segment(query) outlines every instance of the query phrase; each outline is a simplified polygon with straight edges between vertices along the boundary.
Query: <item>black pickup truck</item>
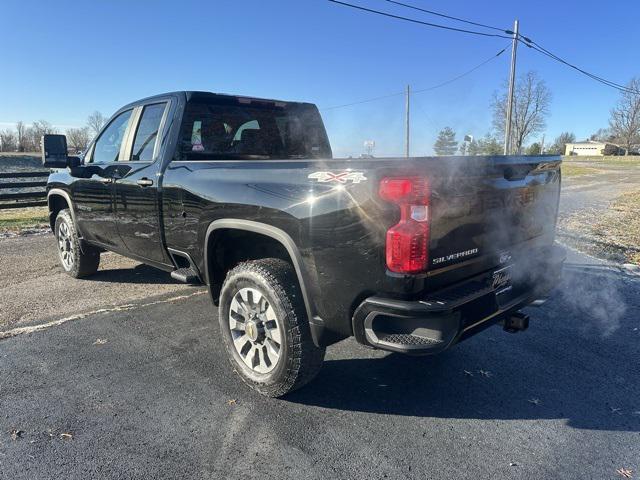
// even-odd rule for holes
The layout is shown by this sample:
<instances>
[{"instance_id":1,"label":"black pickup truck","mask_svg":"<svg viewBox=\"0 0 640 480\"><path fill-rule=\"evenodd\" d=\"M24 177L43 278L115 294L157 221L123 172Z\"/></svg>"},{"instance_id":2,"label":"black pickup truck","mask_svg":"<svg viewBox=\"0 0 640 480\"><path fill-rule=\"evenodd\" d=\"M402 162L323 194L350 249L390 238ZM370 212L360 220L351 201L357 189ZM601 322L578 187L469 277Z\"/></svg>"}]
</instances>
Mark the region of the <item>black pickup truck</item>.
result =
<instances>
[{"instance_id":1,"label":"black pickup truck","mask_svg":"<svg viewBox=\"0 0 640 480\"><path fill-rule=\"evenodd\" d=\"M233 368L246 383L264 395L281 396L311 380L320 369L327 346L352 335L365 346L411 354L436 354L490 325L500 323L508 331L525 330L529 318L518 310L545 296L558 280L565 254L554 242L561 178L559 156L524 156L334 159L318 109L310 104L196 92L175 92L136 101L117 111L81 158L68 156L64 135L43 136L43 164L53 169L48 181L48 209L63 269L76 278L93 274L98 268L101 251L113 251L169 272L178 281L206 284L218 309L219 330Z\"/></svg>"}]
</instances>

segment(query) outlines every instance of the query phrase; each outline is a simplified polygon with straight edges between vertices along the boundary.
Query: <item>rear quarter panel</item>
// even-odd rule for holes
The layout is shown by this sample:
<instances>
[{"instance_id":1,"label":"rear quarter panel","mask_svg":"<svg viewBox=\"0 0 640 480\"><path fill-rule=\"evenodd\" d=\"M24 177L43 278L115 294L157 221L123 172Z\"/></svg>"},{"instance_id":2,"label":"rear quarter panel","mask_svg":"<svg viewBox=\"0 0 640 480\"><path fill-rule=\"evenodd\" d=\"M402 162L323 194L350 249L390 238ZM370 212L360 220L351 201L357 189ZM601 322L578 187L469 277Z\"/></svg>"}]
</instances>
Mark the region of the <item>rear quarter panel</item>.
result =
<instances>
[{"instance_id":1,"label":"rear quarter panel","mask_svg":"<svg viewBox=\"0 0 640 480\"><path fill-rule=\"evenodd\" d=\"M330 161L331 165L316 161L261 161L172 162L166 170L163 182L163 205L167 246L188 252L201 270L205 268L203 250L207 228L215 220L226 218L244 219L264 223L282 230L290 236L299 249L310 284L310 297L319 316L344 335L350 335L350 312L354 304L368 294L385 289L384 238L388 222L384 218L386 213L375 205L374 189L377 184L368 174L363 165L351 164L347 168L363 174L360 183L320 182L308 175L326 171L346 171L345 165Z\"/></svg>"}]
</instances>

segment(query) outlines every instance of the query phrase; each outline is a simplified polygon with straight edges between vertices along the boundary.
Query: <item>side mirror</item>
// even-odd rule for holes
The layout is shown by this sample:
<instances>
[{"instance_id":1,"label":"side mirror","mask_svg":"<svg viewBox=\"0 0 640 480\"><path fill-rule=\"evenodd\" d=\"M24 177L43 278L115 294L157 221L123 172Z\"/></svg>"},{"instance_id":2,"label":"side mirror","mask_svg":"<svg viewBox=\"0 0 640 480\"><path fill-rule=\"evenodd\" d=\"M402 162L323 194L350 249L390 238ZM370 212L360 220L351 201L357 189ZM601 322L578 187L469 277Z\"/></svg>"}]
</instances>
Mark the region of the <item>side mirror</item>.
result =
<instances>
[{"instance_id":1,"label":"side mirror","mask_svg":"<svg viewBox=\"0 0 640 480\"><path fill-rule=\"evenodd\" d=\"M65 135L55 134L46 134L41 137L42 159L43 166L53 168L66 168L69 164L67 152L67 144Z\"/></svg>"}]
</instances>

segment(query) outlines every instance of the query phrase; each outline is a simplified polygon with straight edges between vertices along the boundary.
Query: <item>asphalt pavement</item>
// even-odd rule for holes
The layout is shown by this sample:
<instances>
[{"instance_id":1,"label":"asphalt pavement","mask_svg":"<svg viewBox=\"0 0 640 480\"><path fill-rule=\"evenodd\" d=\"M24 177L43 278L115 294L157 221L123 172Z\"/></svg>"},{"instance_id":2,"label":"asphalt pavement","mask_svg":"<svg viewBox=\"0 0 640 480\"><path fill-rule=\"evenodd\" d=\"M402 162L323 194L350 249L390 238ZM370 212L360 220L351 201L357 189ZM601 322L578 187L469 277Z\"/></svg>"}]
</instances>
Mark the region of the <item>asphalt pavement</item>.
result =
<instances>
[{"instance_id":1,"label":"asphalt pavement","mask_svg":"<svg viewBox=\"0 0 640 480\"><path fill-rule=\"evenodd\" d=\"M112 254L103 254L99 273L87 280L73 280L58 267L53 236L48 234L0 239L0 413L0 479L257 478L432 479L621 479L624 472L640 479L640 275L570 250L561 286L543 307L526 309L532 318L529 331L512 335L495 326L436 357L413 358L366 349L350 339L330 347L320 376L305 388L279 400L264 398L243 386L228 364L219 336L215 311L204 288L175 284L167 274ZM606 208L611 200L630 185L627 174L613 172L605 184L589 176L565 179L560 213Z\"/></svg>"},{"instance_id":2,"label":"asphalt pavement","mask_svg":"<svg viewBox=\"0 0 640 480\"><path fill-rule=\"evenodd\" d=\"M0 341L0 479L184 478L245 479L249 478L370 479L384 478L481 479L615 479L619 468L640 471L640 277L572 252L561 287L543 307L527 309L533 320L528 331L512 335L495 326L436 357L412 358L363 348L350 339L329 348L323 369L314 383L281 400L263 398L242 385L228 364L218 333L216 313L204 289L189 287L127 302L126 308L109 308L71 318L24 321L5 326L4 331L25 328ZM144 270L133 273L122 270L122 291L144 283L148 274L152 285L172 285L168 275ZM73 280L69 287L80 295L95 283Z\"/></svg>"}]
</instances>

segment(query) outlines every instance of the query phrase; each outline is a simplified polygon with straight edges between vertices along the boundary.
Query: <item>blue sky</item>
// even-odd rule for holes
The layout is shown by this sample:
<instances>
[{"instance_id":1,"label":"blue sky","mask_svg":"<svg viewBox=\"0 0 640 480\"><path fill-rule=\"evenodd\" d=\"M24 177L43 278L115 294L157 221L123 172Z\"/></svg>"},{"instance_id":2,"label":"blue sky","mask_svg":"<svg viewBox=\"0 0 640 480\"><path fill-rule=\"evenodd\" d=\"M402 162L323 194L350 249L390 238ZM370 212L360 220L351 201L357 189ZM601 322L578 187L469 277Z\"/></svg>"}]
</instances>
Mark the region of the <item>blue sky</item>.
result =
<instances>
[{"instance_id":1,"label":"blue sky","mask_svg":"<svg viewBox=\"0 0 640 480\"><path fill-rule=\"evenodd\" d=\"M324 108L402 91L408 83L416 90L437 84L463 73L508 45L509 40L471 36L428 28L341 7L324 0L123 1L55 1L3 0L1 25L3 42L0 82L0 129L18 120L29 122L43 118L61 127L80 126L94 109L110 116L118 107L135 99L166 91L191 89L314 102ZM521 21L521 32L555 53L595 73L621 84L640 73L639 28L640 2L628 0L601 5L577 0L522 2L518 1L404 0L418 6L510 29L516 17ZM437 131L446 125L456 129L459 137L468 132L478 137L490 130L491 116L489 108L492 93L508 75L509 55L505 53L469 76L437 90L414 95L412 111L412 155L430 154ZM548 140L568 129L581 138L606 125L610 109L619 93L528 49L519 48L518 71L536 70L552 90L553 100L546 135ZM399 96L355 106L322 112L336 156L361 153L366 139L376 140L376 155L391 155L403 152L404 99ZM381 0L347 0L354 3L442 24L443 19L401 9Z\"/></svg>"}]
</instances>

